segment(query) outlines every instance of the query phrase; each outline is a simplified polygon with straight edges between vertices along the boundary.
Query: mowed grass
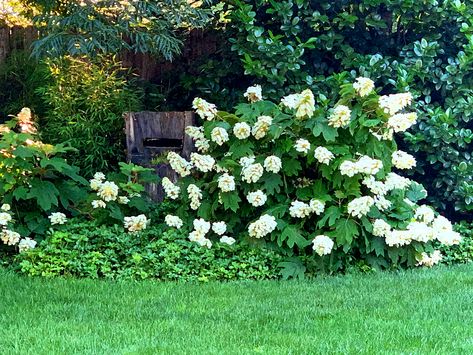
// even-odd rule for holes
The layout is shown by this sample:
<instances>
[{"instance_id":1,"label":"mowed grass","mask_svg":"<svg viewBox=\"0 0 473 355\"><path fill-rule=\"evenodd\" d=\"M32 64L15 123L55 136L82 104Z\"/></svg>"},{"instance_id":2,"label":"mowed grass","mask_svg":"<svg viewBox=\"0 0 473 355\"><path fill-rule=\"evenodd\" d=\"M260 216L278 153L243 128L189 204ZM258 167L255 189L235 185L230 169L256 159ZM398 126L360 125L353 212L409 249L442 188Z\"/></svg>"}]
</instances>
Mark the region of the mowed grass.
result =
<instances>
[{"instance_id":1,"label":"mowed grass","mask_svg":"<svg viewBox=\"0 0 473 355\"><path fill-rule=\"evenodd\" d=\"M338 353L361 354L473 354L473 265L399 272L322 278L305 282L255 282L199 284L143 282L117 282L88 280L23 278L7 272L0 272L1 307L0 314L0 354L333 354Z\"/></svg>"}]
</instances>

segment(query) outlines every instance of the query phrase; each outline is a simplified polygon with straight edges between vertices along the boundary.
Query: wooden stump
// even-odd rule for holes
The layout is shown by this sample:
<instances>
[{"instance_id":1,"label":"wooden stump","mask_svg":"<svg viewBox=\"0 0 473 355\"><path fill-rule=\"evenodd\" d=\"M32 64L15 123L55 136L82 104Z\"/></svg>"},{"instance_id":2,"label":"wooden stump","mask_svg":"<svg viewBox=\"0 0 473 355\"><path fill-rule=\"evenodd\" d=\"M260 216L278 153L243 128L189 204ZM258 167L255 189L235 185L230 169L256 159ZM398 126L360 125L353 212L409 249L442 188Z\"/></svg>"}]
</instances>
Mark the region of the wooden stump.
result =
<instances>
[{"instance_id":1,"label":"wooden stump","mask_svg":"<svg viewBox=\"0 0 473 355\"><path fill-rule=\"evenodd\" d=\"M145 112L125 113L127 152L127 158L130 162L154 169L159 177L167 177L176 182L178 175L166 164L155 164L152 162L154 158L170 151L174 151L189 160L190 154L194 148L193 142L191 138L185 134L185 128L194 124L194 113L189 111L183 112ZM156 184L147 184L146 190L155 201L162 201L164 194L160 185Z\"/></svg>"}]
</instances>

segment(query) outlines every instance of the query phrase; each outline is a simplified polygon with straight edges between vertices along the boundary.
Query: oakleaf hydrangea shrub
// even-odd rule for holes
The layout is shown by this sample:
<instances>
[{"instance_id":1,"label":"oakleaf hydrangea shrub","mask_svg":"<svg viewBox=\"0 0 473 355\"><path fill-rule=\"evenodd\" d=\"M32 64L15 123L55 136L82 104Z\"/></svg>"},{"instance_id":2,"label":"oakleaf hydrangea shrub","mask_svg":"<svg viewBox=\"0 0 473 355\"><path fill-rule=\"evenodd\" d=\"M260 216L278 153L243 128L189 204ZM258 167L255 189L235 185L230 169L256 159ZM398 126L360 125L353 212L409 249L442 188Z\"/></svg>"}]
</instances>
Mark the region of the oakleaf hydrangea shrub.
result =
<instances>
[{"instance_id":1,"label":"oakleaf hydrangea shrub","mask_svg":"<svg viewBox=\"0 0 473 355\"><path fill-rule=\"evenodd\" d=\"M419 202L427 196L423 186L399 174L416 166L414 157L398 149L393 134L405 131L417 122L416 113L410 111L412 97L410 92L379 96L371 79L359 77L355 82L342 84L337 101L328 100L324 95L315 96L310 89L283 97L280 102L265 101L260 86L250 87L244 95L249 102L237 105L235 113L219 112L216 106L200 98L194 99L194 107L204 123L202 127L187 127L186 133L194 139L197 151L192 153L189 162L172 151L167 156L170 165L181 178L175 183L164 177L162 184L168 200L180 202L175 213L165 216L165 223L170 227L186 231L188 239L211 249L215 243L233 244L237 241L272 243L286 250L288 254L312 251L314 258L319 258L321 267L337 269L347 255L367 260L372 266L385 267L390 265L434 265L441 260L442 254L433 248L433 240L448 245L459 244L461 237L446 218L436 214L432 208Z\"/></svg>"}]
</instances>

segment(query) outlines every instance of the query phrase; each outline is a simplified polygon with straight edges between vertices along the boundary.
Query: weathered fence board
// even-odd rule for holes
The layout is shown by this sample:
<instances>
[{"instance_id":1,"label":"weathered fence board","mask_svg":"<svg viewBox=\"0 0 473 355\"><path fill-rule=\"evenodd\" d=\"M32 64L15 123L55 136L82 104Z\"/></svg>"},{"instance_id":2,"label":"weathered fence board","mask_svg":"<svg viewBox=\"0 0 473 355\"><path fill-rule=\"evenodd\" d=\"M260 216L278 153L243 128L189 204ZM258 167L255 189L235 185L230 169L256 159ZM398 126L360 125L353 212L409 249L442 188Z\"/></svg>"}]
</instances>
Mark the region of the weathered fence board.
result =
<instances>
[{"instance_id":1,"label":"weathered fence board","mask_svg":"<svg viewBox=\"0 0 473 355\"><path fill-rule=\"evenodd\" d=\"M126 140L127 144L127 157L129 161L147 167L154 168L159 177L167 177L176 182L177 177L176 173L166 164L157 164L153 163L153 158L169 151L175 151L188 160L194 147L192 139L185 134L185 127L189 126L194 124L195 117L193 112L152 112L147 111L143 112L125 113ZM146 189L153 199L160 200L163 198L163 192L160 186L156 184L147 184Z\"/></svg>"}]
</instances>

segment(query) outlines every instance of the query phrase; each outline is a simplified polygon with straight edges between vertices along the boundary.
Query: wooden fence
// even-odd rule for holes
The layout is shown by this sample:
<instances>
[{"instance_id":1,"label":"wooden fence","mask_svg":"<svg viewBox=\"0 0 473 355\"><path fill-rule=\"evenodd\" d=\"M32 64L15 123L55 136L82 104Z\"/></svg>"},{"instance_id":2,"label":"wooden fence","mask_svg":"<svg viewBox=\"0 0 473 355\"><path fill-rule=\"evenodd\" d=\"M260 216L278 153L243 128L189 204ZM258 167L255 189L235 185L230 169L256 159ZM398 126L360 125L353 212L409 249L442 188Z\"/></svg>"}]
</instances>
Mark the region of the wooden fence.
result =
<instances>
[{"instance_id":1,"label":"wooden fence","mask_svg":"<svg viewBox=\"0 0 473 355\"><path fill-rule=\"evenodd\" d=\"M184 62L188 64L203 56L213 53L217 50L217 40L215 36L200 30L193 30L190 33L182 49L182 54L172 62L159 60L147 54L135 53L130 52L121 54L121 58L125 66L133 68L142 79L149 80L153 78L159 78L163 73L173 71L176 62ZM37 38L38 34L37 30L32 27L25 28L17 27L10 28L6 27L0 27L0 64L2 64L10 53L15 50L29 50L33 41Z\"/></svg>"}]
</instances>

